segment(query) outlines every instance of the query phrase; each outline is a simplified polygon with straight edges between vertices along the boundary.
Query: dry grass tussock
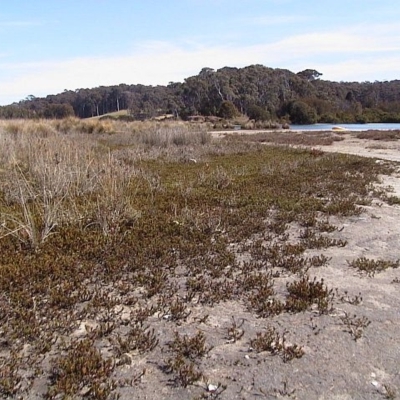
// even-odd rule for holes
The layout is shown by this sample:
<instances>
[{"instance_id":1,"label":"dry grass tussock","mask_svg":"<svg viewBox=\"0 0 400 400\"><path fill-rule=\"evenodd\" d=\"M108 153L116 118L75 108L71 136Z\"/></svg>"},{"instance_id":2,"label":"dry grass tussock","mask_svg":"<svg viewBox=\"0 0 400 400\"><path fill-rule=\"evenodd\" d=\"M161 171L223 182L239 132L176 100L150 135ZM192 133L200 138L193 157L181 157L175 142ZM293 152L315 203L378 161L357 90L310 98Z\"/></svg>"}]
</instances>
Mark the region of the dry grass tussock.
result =
<instances>
[{"instance_id":1,"label":"dry grass tussock","mask_svg":"<svg viewBox=\"0 0 400 400\"><path fill-rule=\"evenodd\" d=\"M84 135L61 135L48 130L45 136L37 131L33 133L2 133L1 138L0 161L1 168L0 173L4 184L2 188L2 199L6 207L2 210L1 237L11 235L36 248L41 243L59 226L70 223L85 223L89 217L88 213L98 213L98 222L106 229L107 218L112 218L111 214L130 211L129 198L124 198L124 187L128 187L134 171L127 166L122 166L109 151L102 149L94 142ZM85 205L81 204L88 195L96 199L93 210L85 209Z\"/></svg>"},{"instance_id":2,"label":"dry grass tussock","mask_svg":"<svg viewBox=\"0 0 400 400\"><path fill-rule=\"evenodd\" d=\"M153 387L166 391L168 398L216 395L232 397L241 390L235 380L204 385L210 372L218 369L245 374L251 366L234 359L253 348L257 366L275 363L268 371L275 371L282 361L300 363L305 351L288 332L274 329L274 319L282 315L289 321L301 312L332 318L329 313L340 301L329 284L311 275L330 261L323 256L306 257L305 250L347 245L345 241L332 237L338 227L330 225L330 217L359 215L362 206L371 202L372 185L380 174L393 172L391 164L378 164L368 159L284 146L267 146L243 140L212 140L204 128L187 124L135 124L95 121L66 120L62 121L10 121L0 123L0 395L6 398L117 398L122 392L129 399ZM204 325L220 304L243 310L247 322L234 321L225 330L212 324ZM261 320L268 327L267 334L252 330ZM289 240L289 229L298 229L296 241ZM265 359L265 352L278 356Z\"/></svg>"},{"instance_id":3,"label":"dry grass tussock","mask_svg":"<svg viewBox=\"0 0 400 400\"><path fill-rule=\"evenodd\" d=\"M211 138L205 129L182 123L131 123L110 121L68 119L59 121L2 121L0 125L0 172L5 183L3 189L3 200L8 206L13 207L13 213L2 212L1 238L10 235L18 237L22 242L36 247L52 234L56 228L68 223L99 224L106 234L118 222L114 219L123 218L134 219L137 213L132 206L132 197L124 195L131 190L131 181L137 172L133 165L137 160L154 159L161 157L186 161L194 161L200 154L194 150L203 148L210 144ZM92 206L93 210L81 204L85 196L96 197L96 202ZM145 176L150 183L154 178ZM93 219L92 213L98 215Z\"/></svg>"},{"instance_id":4,"label":"dry grass tussock","mask_svg":"<svg viewBox=\"0 0 400 400\"><path fill-rule=\"evenodd\" d=\"M111 120L87 119L84 120L72 117L60 120L0 120L0 131L12 134L24 133L29 134L35 133L43 136L50 135L53 133L72 134L76 133L81 134L114 134L118 133L127 134L139 134L139 137L146 132L168 131L170 136L176 133L177 136L181 135L186 132L202 132L210 130L211 125L206 123L202 124L196 124L180 121L164 121L160 122L154 121L139 121L131 122Z\"/></svg>"}]
</instances>

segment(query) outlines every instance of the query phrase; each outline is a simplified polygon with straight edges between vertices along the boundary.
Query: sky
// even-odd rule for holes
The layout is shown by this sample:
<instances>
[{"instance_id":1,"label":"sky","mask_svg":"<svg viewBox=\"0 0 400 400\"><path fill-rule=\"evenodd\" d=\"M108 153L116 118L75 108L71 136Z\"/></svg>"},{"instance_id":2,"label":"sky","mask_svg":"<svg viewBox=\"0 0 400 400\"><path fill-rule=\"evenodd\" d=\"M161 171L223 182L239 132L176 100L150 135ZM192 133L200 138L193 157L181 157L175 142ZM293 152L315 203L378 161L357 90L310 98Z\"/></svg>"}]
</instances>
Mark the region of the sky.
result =
<instances>
[{"instance_id":1,"label":"sky","mask_svg":"<svg viewBox=\"0 0 400 400\"><path fill-rule=\"evenodd\" d=\"M166 85L170 82L183 82L185 78L198 74L203 67L218 69L226 66L238 68L256 64L298 72L310 68L322 73L321 79L336 81L382 81L400 79L400 2L395 0L36 0L0 0L0 105L12 104L32 95L38 97L83 88L124 84Z\"/></svg>"}]
</instances>

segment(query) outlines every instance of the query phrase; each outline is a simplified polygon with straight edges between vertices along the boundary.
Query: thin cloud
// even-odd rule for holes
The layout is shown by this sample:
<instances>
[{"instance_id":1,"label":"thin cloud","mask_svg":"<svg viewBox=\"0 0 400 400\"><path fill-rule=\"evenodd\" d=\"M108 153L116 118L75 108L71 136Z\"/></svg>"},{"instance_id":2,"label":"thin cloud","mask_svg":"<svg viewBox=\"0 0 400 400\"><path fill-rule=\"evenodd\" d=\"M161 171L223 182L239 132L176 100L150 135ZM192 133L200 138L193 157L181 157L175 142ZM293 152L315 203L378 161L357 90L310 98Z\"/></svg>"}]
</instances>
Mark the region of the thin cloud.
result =
<instances>
[{"instance_id":1,"label":"thin cloud","mask_svg":"<svg viewBox=\"0 0 400 400\"><path fill-rule=\"evenodd\" d=\"M334 32L318 32L293 36L279 41L272 45L270 48L276 51L280 48L293 53L302 53L307 56L315 53L324 54L329 53L333 54L338 53L370 53L392 51L396 51L400 50L400 44L398 38L400 34L400 29L397 27L397 36L393 36L393 30L389 36L387 32L381 31L377 28L372 27L367 31L363 29L341 30Z\"/></svg>"},{"instance_id":2,"label":"thin cloud","mask_svg":"<svg viewBox=\"0 0 400 400\"><path fill-rule=\"evenodd\" d=\"M332 64L317 64L316 69L324 72L322 78L324 79L336 81L383 81L395 79L393 73L397 71L400 64L400 55L390 57L386 57L383 59L376 59L376 57L369 57L362 60L352 59Z\"/></svg>"},{"instance_id":3,"label":"thin cloud","mask_svg":"<svg viewBox=\"0 0 400 400\"><path fill-rule=\"evenodd\" d=\"M370 27L369 33L361 26L339 31L292 36L276 42L248 46L244 45L205 46L201 43L175 43L159 41L143 42L135 47L130 54L117 57L89 57L55 61L50 60L37 63L0 63L0 105L23 99L30 94L38 96L61 92L65 89L74 89L116 84L120 83L165 84L171 81L182 81L189 76L196 74L205 66L217 69L225 66L240 67L252 64L261 64L275 68L285 68L295 72L307 68L315 68L324 74L322 78L337 81L395 79L398 75L398 67L400 60L398 39L400 32L393 39L393 33L399 31L398 27Z\"/></svg>"}]
</instances>

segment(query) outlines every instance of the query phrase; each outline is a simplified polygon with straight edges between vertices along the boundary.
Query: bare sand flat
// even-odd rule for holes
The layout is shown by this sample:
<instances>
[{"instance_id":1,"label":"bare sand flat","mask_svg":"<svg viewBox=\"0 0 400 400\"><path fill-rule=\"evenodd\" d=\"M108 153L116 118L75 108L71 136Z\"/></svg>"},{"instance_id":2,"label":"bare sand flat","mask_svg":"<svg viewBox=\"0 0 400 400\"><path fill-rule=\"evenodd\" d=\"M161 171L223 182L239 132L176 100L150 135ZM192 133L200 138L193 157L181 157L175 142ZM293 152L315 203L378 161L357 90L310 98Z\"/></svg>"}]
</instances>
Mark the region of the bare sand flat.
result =
<instances>
[{"instance_id":1,"label":"bare sand flat","mask_svg":"<svg viewBox=\"0 0 400 400\"><path fill-rule=\"evenodd\" d=\"M323 279L334 295L333 307L321 315L315 307L304 312L294 313L286 312L266 318L259 318L240 300L220 302L212 307L194 303L187 318L175 326L168 320L168 316L150 315L148 322L155 335L164 345L146 353L128 352L118 357L113 378L120 383L116 390L120 399L186 399L299 399L309 400L394 399L400 397L400 268L389 268L370 277L350 267L348 263L362 257L367 259L395 261L400 259L400 205L391 205L376 198L370 205L364 205L362 214L350 217L331 217L329 223L337 227L328 237L347 243L346 245L306 251L305 257L324 255L328 260L324 266L309 268L309 278ZM162 368L169 356L165 343L170 342L179 326L179 333L193 337L200 332L206 339L206 345L212 347L201 360L201 371L205 376L185 387L175 384ZM345 133L342 140L327 146L311 146L325 152L336 152L376 158L376 163L400 162L400 141L376 141L356 138L352 133ZM286 348L302 348L304 356L287 360L280 354L269 351L258 351L250 346L257 333L268 331L272 326L285 341ZM44 399L49 382L47 376L28 369L19 386L20 392L27 395L14 398ZM396 171L390 176L381 176L380 187L391 188L391 196L400 196L400 164L396 164ZM85 337L94 325L94 320L82 319L71 336L77 339ZM128 324L132 318L129 305L117 304L115 310L121 320ZM277 295L285 293L285 284L295 280L294 275L289 275L276 278ZM113 348L106 339L99 341L98 347L104 357L110 356ZM300 227L294 225L289 228L289 240L295 243L300 241ZM76 398L95 398L85 386ZM7 357L7 343L0 342L0 356ZM55 354L51 353L43 359L43 365L49 370L50 360ZM213 137L223 137L230 132L213 132ZM28 344L21 350L28 355L32 349ZM236 243L230 243L234 252ZM66 398L59 395L53 398Z\"/></svg>"},{"instance_id":2,"label":"bare sand flat","mask_svg":"<svg viewBox=\"0 0 400 400\"><path fill-rule=\"evenodd\" d=\"M348 218L335 218L330 221L340 228L330 235L339 240L348 241L345 247L332 247L322 251L309 250L305 256L323 254L330 259L327 266L310 270L309 274L323 280L328 287L335 288L336 298L334 309L326 315L319 315L317 311L290 315L285 313L266 320L257 318L242 304L235 302L225 302L212 308L202 307L193 313L187 322L187 332L203 331L213 348L203 362L204 371L207 379L185 389L172 388L158 369L154 367L162 354L154 354L142 362L148 371L135 391L135 399L190 399L194 398L223 399L281 399L335 400L397 398L400 394L400 269L389 269L371 276L361 274L347 264L360 257L371 259L400 260L400 205L390 205L378 200L365 208L361 215ZM378 142L356 138L350 133L346 133L343 140L328 146L312 146L326 152L336 152L376 158L376 162L400 161L400 142ZM303 357L284 363L280 357L253 351L249 345L249 340L258 332L267 330L271 325L286 336L288 342L302 346L305 353ZM392 176L382 176L380 186L391 188L393 196L400 196L400 166ZM227 329L232 326L232 319L241 325L243 336L235 342L226 339ZM121 399L132 399L132 390L122 391ZM209 313L207 321L198 325L196 317ZM212 132L214 137L221 137L239 132ZM292 240L296 241L299 230L295 228L291 231ZM164 330L162 322L157 329L162 336Z\"/></svg>"},{"instance_id":3,"label":"bare sand flat","mask_svg":"<svg viewBox=\"0 0 400 400\"><path fill-rule=\"evenodd\" d=\"M348 262L359 257L390 260L400 259L400 206L387 204L377 200L372 205L364 207L364 212L359 216L348 218L337 218L331 222L340 227L332 237L348 241L345 247L333 247L323 251L324 255L330 258L328 266L310 271L310 274L324 279L327 285L335 288L348 300L338 304L330 315L318 316L311 313L273 317L273 324L288 332L288 337L304 346L305 354L302 358L288 363L282 363L278 357L256 355L242 345L247 337L266 327L266 322L254 318L239 304L225 304L210 310L210 321L202 327L205 331L222 330L231 323L231 316L244 320L245 335L238 343L230 344L216 341L210 354L208 375L214 383L219 381L227 383L227 388L219 398L255 399L261 398L334 399L338 400L396 398L400 395L400 269L390 269L370 277L362 275L348 266ZM322 151L346 153L367 157L377 158L377 162L400 161L400 142L377 142L356 138L349 133L344 135L344 140L328 146L314 146ZM391 187L392 195L400 196L400 166L394 175L381 177L381 187ZM369 325L361 328L362 336L356 340L351 329L357 329L349 323L363 321L369 321ZM363 297L360 304L351 303L357 295ZM149 395L148 391L142 398L157 398L157 394ZM227 132L212 133L216 137L223 137ZM320 254L310 250L306 255ZM350 322L346 325L346 316Z\"/></svg>"},{"instance_id":4,"label":"bare sand flat","mask_svg":"<svg viewBox=\"0 0 400 400\"><path fill-rule=\"evenodd\" d=\"M329 152L337 152L382 159L400 162L400 141L375 141L364 139L359 139L348 133L348 134L340 135L345 139L342 141L338 141L329 146L316 146L321 150Z\"/></svg>"}]
</instances>

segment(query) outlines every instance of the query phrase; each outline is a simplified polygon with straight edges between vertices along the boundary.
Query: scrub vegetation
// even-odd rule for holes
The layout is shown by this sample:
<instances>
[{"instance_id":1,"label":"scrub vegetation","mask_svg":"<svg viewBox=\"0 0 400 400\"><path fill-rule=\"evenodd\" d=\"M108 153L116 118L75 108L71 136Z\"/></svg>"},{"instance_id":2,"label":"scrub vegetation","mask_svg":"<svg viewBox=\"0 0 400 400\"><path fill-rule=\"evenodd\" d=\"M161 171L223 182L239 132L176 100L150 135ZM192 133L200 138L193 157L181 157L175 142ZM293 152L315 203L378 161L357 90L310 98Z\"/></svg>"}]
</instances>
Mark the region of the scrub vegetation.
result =
<instances>
[{"instance_id":1,"label":"scrub vegetation","mask_svg":"<svg viewBox=\"0 0 400 400\"><path fill-rule=\"evenodd\" d=\"M126 397L155 380L159 388L168 387L177 398L188 398L194 395L212 398L229 390L229 379L214 383L212 368L221 367L218 350L223 343L237 360L223 365L228 374L236 368L246 368L241 353L247 352L260 362L269 362L265 354L278 354L277 363L296 363L308 355L302 339L276 325L276 318L283 316L289 321L304 313L326 320L339 318L331 311L350 296L340 296L333 286L318 277L318 271L330 262L325 255L307 255L310 248L318 251L337 246L346 246L346 242L334 236L339 228L330 222L332 218L359 215L371 201L379 174L390 174L395 168L389 163L377 163L372 159L291 147L291 140L297 145L297 134L283 136L280 145L265 145L258 139L212 138L205 128L183 123L136 123L66 119L59 121L10 121L0 123L0 393L3 398L29 398L33 395L49 399L85 398L98 399ZM347 316L340 321L355 340L359 340L370 323L364 318ZM222 306L242 308L247 320L229 315L226 327L213 329L212 322ZM360 259L349 264L370 274L399 265ZM346 301L347 306L356 307L356 302ZM308 145L315 136L308 135ZM343 342L350 335L343 333Z\"/></svg>"},{"instance_id":2,"label":"scrub vegetation","mask_svg":"<svg viewBox=\"0 0 400 400\"><path fill-rule=\"evenodd\" d=\"M213 122L217 129L229 125L225 120L229 120L235 124L244 122L238 116L247 117L247 126L257 129L290 123L294 124L331 123L361 123L378 122L387 123L400 122L400 84L398 80L379 82L334 82L321 79L322 73L312 69L308 69L295 73L285 69L275 69L260 65L251 65L243 68L226 67L216 70L209 68L203 68L198 75L188 77L182 82L172 82L167 85L148 86L140 84L132 85L124 84L86 89L69 90L41 98L32 95L17 103L0 107L0 118L56 118L77 117L82 118L99 117L131 121L135 120L156 119L208 120Z\"/></svg>"}]
</instances>

